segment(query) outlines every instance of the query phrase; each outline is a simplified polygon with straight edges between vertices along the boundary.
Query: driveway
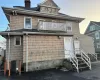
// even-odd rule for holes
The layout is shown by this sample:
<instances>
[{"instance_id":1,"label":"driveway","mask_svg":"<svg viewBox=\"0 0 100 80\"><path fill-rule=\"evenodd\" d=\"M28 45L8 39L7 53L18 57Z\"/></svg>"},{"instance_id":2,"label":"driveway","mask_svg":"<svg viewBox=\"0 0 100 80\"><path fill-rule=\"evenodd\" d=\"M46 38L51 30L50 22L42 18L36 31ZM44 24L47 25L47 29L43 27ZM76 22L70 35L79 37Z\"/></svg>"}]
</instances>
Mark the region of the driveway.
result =
<instances>
[{"instance_id":1,"label":"driveway","mask_svg":"<svg viewBox=\"0 0 100 80\"><path fill-rule=\"evenodd\" d=\"M11 75L13 76L8 78L3 76L2 77L2 73L0 76L0 80L86 80L88 79L81 78L77 76L75 76L74 77L73 72L64 72L60 70L50 69L52 70L46 70L34 72L27 73L23 73L21 76L17 75Z\"/></svg>"},{"instance_id":2,"label":"driveway","mask_svg":"<svg viewBox=\"0 0 100 80\"><path fill-rule=\"evenodd\" d=\"M96 61L98 62L93 62L92 65L92 70L90 71L85 71L80 73L80 74L75 73L72 75L79 77L92 80L100 80L100 61Z\"/></svg>"},{"instance_id":3,"label":"driveway","mask_svg":"<svg viewBox=\"0 0 100 80\"><path fill-rule=\"evenodd\" d=\"M94 62L96 63L92 63L92 68L91 72L90 70L78 73L76 72L72 72L70 71L66 72L59 70L54 69L46 70L32 72L24 73L23 72L21 76L12 74L12 76L8 78L3 76L3 73L0 72L0 80L100 80L100 62Z\"/></svg>"}]
</instances>

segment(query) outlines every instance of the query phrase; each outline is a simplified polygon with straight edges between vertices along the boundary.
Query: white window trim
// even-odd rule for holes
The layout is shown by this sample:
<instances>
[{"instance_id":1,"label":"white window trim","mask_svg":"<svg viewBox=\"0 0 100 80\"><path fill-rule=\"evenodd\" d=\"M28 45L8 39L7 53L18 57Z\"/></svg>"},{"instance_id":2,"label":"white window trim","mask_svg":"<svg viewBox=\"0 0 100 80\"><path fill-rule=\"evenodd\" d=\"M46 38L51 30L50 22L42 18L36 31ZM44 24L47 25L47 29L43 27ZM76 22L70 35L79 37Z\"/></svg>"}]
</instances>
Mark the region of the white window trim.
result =
<instances>
[{"instance_id":1,"label":"white window trim","mask_svg":"<svg viewBox=\"0 0 100 80\"><path fill-rule=\"evenodd\" d=\"M24 17L24 29L32 29L32 17ZM25 26L26 18L30 18L31 20L31 28L26 28Z\"/></svg>"},{"instance_id":2,"label":"white window trim","mask_svg":"<svg viewBox=\"0 0 100 80\"><path fill-rule=\"evenodd\" d=\"M14 36L14 46L21 46L21 37L20 36L16 36L15 38ZM16 37L20 37L20 45L16 45Z\"/></svg>"}]
</instances>

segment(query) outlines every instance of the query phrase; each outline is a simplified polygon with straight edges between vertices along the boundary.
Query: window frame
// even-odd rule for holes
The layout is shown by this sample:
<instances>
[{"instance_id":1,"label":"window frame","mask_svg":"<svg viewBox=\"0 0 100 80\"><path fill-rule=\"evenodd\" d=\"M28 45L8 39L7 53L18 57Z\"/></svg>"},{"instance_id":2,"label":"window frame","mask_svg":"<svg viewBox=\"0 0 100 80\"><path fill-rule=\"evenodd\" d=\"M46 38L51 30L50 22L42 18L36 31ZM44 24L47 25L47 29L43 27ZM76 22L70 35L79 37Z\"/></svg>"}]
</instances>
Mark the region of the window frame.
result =
<instances>
[{"instance_id":1,"label":"window frame","mask_svg":"<svg viewBox=\"0 0 100 80\"><path fill-rule=\"evenodd\" d=\"M95 39L100 39L100 37L99 32L96 32L95 35ZM98 33L99 34L97 34L97 33ZM97 36L98 35L98 38Z\"/></svg>"},{"instance_id":2,"label":"window frame","mask_svg":"<svg viewBox=\"0 0 100 80\"><path fill-rule=\"evenodd\" d=\"M14 46L21 46L21 36L17 36L15 37L14 38ZM16 38L19 37L20 39L20 45L16 45Z\"/></svg>"},{"instance_id":3,"label":"window frame","mask_svg":"<svg viewBox=\"0 0 100 80\"><path fill-rule=\"evenodd\" d=\"M24 29L32 29L32 17L24 17ZM26 28L26 24L25 26L26 22L25 24L27 18L29 18L31 21L31 28Z\"/></svg>"}]
</instances>

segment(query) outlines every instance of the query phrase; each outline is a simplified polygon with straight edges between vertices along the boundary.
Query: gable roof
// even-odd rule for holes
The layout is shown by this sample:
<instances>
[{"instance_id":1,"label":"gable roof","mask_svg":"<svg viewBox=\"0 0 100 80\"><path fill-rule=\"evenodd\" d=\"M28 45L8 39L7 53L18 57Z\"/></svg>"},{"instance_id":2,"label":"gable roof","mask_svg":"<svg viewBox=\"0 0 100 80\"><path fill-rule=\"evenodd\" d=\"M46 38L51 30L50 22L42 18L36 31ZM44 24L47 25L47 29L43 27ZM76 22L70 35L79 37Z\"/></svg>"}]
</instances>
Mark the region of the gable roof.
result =
<instances>
[{"instance_id":1,"label":"gable roof","mask_svg":"<svg viewBox=\"0 0 100 80\"><path fill-rule=\"evenodd\" d=\"M53 4L53 6L60 9L58 5L52 0L45 0L41 3L37 5L42 6L50 6L48 5L46 4L49 3Z\"/></svg>"},{"instance_id":2,"label":"gable roof","mask_svg":"<svg viewBox=\"0 0 100 80\"><path fill-rule=\"evenodd\" d=\"M94 24L93 25L100 27L100 22L92 21L91 20L84 34L86 34L97 31L97 30L92 31L87 33L87 31L90 26L90 25Z\"/></svg>"}]
</instances>

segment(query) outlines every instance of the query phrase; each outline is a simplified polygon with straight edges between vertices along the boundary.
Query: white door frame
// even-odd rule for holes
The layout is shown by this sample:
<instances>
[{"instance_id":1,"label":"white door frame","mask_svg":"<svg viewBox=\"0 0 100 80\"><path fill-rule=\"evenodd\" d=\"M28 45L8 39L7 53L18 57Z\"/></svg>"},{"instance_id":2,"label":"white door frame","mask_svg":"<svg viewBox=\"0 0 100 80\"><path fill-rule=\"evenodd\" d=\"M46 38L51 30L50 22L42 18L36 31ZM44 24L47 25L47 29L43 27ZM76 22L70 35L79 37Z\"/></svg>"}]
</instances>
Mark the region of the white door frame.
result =
<instances>
[{"instance_id":1,"label":"white door frame","mask_svg":"<svg viewBox=\"0 0 100 80\"><path fill-rule=\"evenodd\" d=\"M74 51L74 42L73 37L64 37L64 48L65 54L65 58L70 59L70 57L74 57L75 56ZM72 39L71 40L68 44L68 41L67 43L68 39Z\"/></svg>"}]
</instances>

